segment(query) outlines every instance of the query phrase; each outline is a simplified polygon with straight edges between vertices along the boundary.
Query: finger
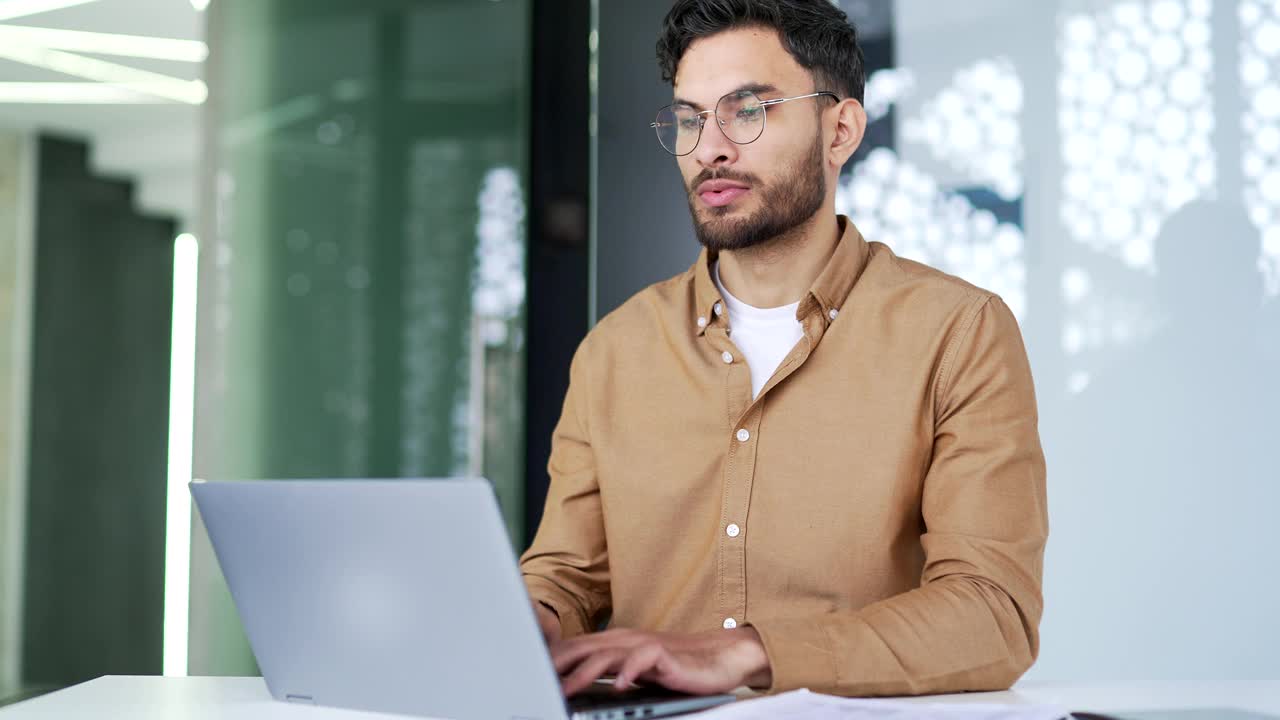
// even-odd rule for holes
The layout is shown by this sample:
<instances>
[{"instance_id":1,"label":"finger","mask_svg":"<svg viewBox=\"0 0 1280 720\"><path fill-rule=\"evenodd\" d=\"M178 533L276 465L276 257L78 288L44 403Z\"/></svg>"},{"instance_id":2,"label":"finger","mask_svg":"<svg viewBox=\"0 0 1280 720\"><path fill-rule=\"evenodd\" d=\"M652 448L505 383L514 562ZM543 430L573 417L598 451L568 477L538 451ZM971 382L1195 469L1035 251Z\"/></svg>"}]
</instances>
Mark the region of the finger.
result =
<instances>
[{"instance_id":1,"label":"finger","mask_svg":"<svg viewBox=\"0 0 1280 720\"><path fill-rule=\"evenodd\" d=\"M591 656L585 660L567 677L562 682L562 689L565 696L569 697L588 687L604 674L617 667L626 658L626 652L618 649L608 649Z\"/></svg>"},{"instance_id":2,"label":"finger","mask_svg":"<svg viewBox=\"0 0 1280 720\"><path fill-rule=\"evenodd\" d=\"M626 689L633 686L636 680L643 674L656 668L657 663L665 652L665 648L659 643L654 642L634 648L626 658L616 676L614 686L618 689Z\"/></svg>"},{"instance_id":3,"label":"finger","mask_svg":"<svg viewBox=\"0 0 1280 720\"><path fill-rule=\"evenodd\" d=\"M562 642L551 648L552 659L558 674L563 675L584 659L596 653L612 649L628 649L644 641L645 635L628 630L613 630L573 638Z\"/></svg>"}]
</instances>

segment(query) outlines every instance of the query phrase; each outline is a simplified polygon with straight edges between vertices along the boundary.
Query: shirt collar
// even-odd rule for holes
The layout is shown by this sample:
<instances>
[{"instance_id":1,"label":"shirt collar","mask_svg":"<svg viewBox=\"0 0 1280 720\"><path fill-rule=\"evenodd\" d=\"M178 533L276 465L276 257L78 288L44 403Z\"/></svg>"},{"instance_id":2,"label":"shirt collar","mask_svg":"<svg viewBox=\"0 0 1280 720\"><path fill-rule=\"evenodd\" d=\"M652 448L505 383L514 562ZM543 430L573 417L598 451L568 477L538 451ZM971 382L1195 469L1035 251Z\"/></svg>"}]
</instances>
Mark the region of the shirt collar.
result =
<instances>
[{"instance_id":1,"label":"shirt collar","mask_svg":"<svg viewBox=\"0 0 1280 720\"><path fill-rule=\"evenodd\" d=\"M796 318L803 322L808 315L818 312L827 324L834 320L861 274L869 258L870 247L851 220L841 214L836 217L841 234L833 254L800 303ZM722 320L723 315L715 312L717 305L723 310L723 299L711 275L710 266L717 256L704 248L690 271L694 274L695 307L693 316L690 320L697 334L702 335L707 328Z\"/></svg>"}]
</instances>

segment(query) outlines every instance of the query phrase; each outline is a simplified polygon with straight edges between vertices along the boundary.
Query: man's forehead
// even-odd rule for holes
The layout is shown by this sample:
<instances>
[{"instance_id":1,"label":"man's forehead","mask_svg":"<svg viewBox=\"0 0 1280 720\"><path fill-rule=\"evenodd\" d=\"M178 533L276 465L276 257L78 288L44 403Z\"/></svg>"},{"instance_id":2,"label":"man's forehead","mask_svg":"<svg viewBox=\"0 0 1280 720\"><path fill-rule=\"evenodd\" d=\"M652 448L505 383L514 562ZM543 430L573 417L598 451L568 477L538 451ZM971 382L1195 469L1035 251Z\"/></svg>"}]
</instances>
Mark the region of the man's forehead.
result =
<instances>
[{"instance_id":1,"label":"man's forehead","mask_svg":"<svg viewBox=\"0 0 1280 720\"><path fill-rule=\"evenodd\" d=\"M728 30L694 41L681 58L673 84L674 96L697 104L713 103L722 95L744 86L765 85L787 90L800 90L810 75L784 48L776 31L761 27L747 27Z\"/></svg>"}]
</instances>

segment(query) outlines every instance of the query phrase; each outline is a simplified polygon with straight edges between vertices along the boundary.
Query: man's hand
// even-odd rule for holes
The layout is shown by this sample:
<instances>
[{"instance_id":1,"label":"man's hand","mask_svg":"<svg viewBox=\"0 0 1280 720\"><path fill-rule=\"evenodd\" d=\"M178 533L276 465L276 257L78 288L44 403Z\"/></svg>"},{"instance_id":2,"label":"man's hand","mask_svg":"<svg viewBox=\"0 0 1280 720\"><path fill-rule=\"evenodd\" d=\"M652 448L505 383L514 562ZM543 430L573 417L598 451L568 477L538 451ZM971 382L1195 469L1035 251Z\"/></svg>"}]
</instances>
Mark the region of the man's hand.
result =
<instances>
[{"instance_id":1,"label":"man's hand","mask_svg":"<svg viewBox=\"0 0 1280 720\"><path fill-rule=\"evenodd\" d=\"M550 608L538 601L532 601L533 606L541 632L548 646L559 641L561 634L561 625L558 616Z\"/></svg>"},{"instance_id":2,"label":"man's hand","mask_svg":"<svg viewBox=\"0 0 1280 720\"><path fill-rule=\"evenodd\" d=\"M553 661L561 678L564 694L569 697L588 687L601 676L612 673L616 675L615 688L625 689L640 681L655 683L677 691L695 694L709 694L729 691L740 686L767 687L773 681L764 645L753 627L689 634L657 633L620 629L591 634L552 644L551 649Z\"/></svg>"}]
</instances>

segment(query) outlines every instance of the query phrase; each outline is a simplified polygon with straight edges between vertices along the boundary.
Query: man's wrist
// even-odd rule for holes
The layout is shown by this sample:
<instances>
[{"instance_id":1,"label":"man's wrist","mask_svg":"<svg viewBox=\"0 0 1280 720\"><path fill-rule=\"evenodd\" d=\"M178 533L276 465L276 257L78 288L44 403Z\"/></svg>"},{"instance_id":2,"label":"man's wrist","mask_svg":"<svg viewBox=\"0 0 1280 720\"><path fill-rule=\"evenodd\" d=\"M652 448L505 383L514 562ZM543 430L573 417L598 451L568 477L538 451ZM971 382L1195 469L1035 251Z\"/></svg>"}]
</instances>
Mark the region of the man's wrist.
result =
<instances>
[{"instance_id":1,"label":"man's wrist","mask_svg":"<svg viewBox=\"0 0 1280 720\"><path fill-rule=\"evenodd\" d=\"M743 680L742 684L754 689L768 688L772 683L772 671L767 652L757 630L749 625L729 631L736 636L733 645L733 652L741 668Z\"/></svg>"}]
</instances>

